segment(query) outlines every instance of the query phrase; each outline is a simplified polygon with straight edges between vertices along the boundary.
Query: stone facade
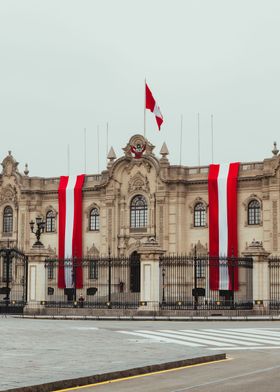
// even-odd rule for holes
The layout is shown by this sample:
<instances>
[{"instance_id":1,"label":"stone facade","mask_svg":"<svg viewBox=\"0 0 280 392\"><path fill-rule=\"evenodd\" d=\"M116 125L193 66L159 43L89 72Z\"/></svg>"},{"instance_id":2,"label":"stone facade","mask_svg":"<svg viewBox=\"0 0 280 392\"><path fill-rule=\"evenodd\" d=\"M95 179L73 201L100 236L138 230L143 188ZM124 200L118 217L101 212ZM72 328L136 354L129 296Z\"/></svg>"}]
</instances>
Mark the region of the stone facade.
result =
<instances>
[{"instance_id":1,"label":"stone facade","mask_svg":"<svg viewBox=\"0 0 280 392\"><path fill-rule=\"evenodd\" d=\"M86 175L83 191L83 256L107 255L109 247L113 256L129 256L135 251L141 250L145 244L156 242L157 252L193 254L195 244L202 253L208 252L208 166L194 167L171 165L168 159L168 150L166 144L162 146L160 158L155 156L153 145L141 135L134 135L123 149L124 155L117 159L112 148L109 153L107 169L99 175L93 174ZM43 254L56 257L58 252L58 192L59 178L31 177L26 164L24 173L20 173L17 162L10 152L2 163L2 173L0 177L0 237L1 247L7 246L7 239L10 245L17 247L27 254L32 256L35 235L31 232L29 222L39 216L45 220L48 213L52 212L52 229L42 234L41 239L44 245ZM246 253L249 244L253 241L260 243L265 253L280 257L280 157L275 144L272 157L259 162L241 163L238 182L238 238L240 255ZM139 194L146 199L146 223L140 227L131 227L131 202ZM259 215L256 222L249 222L248 206L252 200L259 204ZM194 218L195 210L198 203L203 207L205 214L205 223L197 226ZM97 230L90 230L90 217L92 209L96 209L99 215L99 225ZM145 292L140 295L145 300ZM0 275L4 275L3 266Z\"/></svg>"},{"instance_id":2,"label":"stone facade","mask_svg":"<svg viewBox=\"0 0 280 392\"><path fill-rule=\"evenodd\" d=\"M108 168L99 175L86 175L83 191L83 245L84 255L89 255L93 252L106 255L110 246L112 254L128 256L151 238L155 238L162 249L169 253L190 253L196 243L208 250L208 226L207 222L208 202L207 177L209 167L192 167L169 165L167 147L163 146L160 159L153 154L154 147L140 135L134 135L124 149L124 155L116 160L114 153L109 154ZM0 241L5 244L7 239L25 252L29 252L34 242L34 234L30 232L29 222L39 216L46 220L47 211L54 211L54 230L43 234L42 238L45 248L56 255L58 244L58 190L59 178L30 177L26 167L24 174L19 172L17 162L10 153L2 162L3 169L0 178ZM273 255L280 255L280 215L279 211L280 191L280 156L274 153L272 158L259 162L241 163L238 184L238 231L239 251L240 255L252 240L260 241L266 251ZM130 227L130 209L131 201L136 194L144 196L147 203L147 227L137 228ZM248 224L248 206L251 200L257 200L260 204L260 221L256 224ZM197 203L203 203L206 211L206 222L204 226L194 227L194 210ZM89 230L90 211L94 208L98 208L100 223L99 230L93 231ZM4 212L7 206L12 207L12 231L5 232L3 224ZM130 147L138 144L147 146L141 157L136 158Z\"/></svg>"}]
</instances>

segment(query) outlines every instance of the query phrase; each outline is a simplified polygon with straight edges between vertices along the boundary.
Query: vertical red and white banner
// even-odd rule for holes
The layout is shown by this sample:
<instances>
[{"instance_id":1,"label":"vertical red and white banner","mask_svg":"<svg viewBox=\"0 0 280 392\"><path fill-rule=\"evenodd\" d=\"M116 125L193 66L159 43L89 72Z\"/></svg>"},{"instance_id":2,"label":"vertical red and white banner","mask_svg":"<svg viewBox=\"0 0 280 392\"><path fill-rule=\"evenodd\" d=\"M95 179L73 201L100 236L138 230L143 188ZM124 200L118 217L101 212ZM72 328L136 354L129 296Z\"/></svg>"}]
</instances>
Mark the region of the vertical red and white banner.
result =
<instances>
[{"instance_id":1,"label":"vertical red and white banner","mask_svg":"<svg viewBox=\"0 0 280 392\"><path fill-rule=\"evenodd\" d=\"M59 260L58 277L58 288L82 288L83 284L82 265L81 261L82 255L82 191L85 175L79 175L77 176L61 176L58 190L59 212L59 226L58 249ZM76 259L74 267L73 265L73 259ZM69 261L65 263L65 259L69 259Z\"/></svg>"},{"instance_id":2,"label":"vertical red and white banner","mask_svg":"<svg viewBox=\"0 0 280 392\"><path fill-rule=\"evenodd\" d=\"M237 181L240 162L227 164L217 165L213 164L209 166L208 185L209 211L209 244L210 266L210 290L238 290L238 265L232 265L231 257L238 257L237 218ZM219 261L219 257L225 257L230 259L223 261Z\"/></svg>"}]
</instances>

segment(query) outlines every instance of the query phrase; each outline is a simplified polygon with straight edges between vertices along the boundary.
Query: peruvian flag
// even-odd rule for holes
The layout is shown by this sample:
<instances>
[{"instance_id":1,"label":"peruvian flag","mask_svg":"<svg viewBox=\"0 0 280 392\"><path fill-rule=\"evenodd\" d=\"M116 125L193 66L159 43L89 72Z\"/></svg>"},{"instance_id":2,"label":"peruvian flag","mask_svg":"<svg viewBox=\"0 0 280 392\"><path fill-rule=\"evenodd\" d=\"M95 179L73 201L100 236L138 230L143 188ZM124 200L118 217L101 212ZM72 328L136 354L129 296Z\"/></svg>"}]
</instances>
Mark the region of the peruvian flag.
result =
<instances>
[{"instance_id":1,"label":"peruvian flag","mask_svg":"<svg viewBox=\"0 0 280 392\"><path fill-rule=\"evenodd\" d=\"M146 82L146 109L149 109L155 115L157 124L160 131L161 126L163 122L163 117L161 113L160 109L155 100L147 84Z\"/></svg>"},{"instance_id":2,"label":"peruvian flag","mask_svg":"<svg viewBox=\"0 0 280 392\"><path fill-rule=\"evenodd\" d=\"M238 253L237 224L237 181L240 162L235 163L225 164L218 165L214 164L209 166L208 185L209 211L209 244L210 266L210 290L238 290L238 266L232 266L230 258L237 257ZM224 257L229 259L219 261L219 257Z\"/></svg>"},{"instance_id":3,"label":"peruvian flag","mask_svg":"<svg viewBox=\"0 0 280 392\"><path fill-rule=\"evenodd\" d=\"M85 175L79 175L77 176L61 176L58 191L59 213L59 222L58 253L59 257L58 280L58 288L83 288L83 281L81 260L82 256L82 189ZM76 260L73 266L73 259ZM64 261L65 259L69 259L69 261Z\"/></svg>"}]
</instances>

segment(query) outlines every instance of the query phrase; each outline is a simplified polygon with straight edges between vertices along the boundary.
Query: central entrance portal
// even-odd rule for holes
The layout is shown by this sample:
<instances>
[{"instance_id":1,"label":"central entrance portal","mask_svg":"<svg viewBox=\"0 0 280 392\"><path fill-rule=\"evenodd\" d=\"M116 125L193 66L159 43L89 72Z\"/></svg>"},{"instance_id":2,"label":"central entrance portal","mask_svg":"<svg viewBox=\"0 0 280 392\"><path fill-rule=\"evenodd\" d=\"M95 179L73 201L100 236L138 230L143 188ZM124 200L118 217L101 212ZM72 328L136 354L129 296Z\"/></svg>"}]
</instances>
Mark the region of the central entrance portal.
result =
<instances>
[{"instance_id":1,"label":"central entrance portal","mask_svg":"<svg viewBox=\"0 0 280 392\"><path fill-rule=\"evenodd\" d=\"M135 251L131 254L130 259L130 291L133 292L140 292L140 254L136 251Z\"/></svg>"}]
</instances>

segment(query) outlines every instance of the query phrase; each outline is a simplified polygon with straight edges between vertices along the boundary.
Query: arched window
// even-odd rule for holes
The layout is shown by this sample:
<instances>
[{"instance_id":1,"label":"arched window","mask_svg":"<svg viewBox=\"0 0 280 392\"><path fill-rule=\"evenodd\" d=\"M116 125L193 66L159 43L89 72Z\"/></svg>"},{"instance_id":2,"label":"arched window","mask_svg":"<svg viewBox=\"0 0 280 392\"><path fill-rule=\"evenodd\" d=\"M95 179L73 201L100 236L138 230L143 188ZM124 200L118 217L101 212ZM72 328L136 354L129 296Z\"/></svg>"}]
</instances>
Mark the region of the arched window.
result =
<instances>
[{"instance_id":1,"label":"arched window","mask_svg":"<svg viewBox=\"0 0 280 392\"><path fill-rule=\"evenodd\" d=\"M49 210L46 215L46 232L55 232L55 215L54 211L50 210Z\"/></svg>"},{"instance_id":2,"label":"arched window","mask_svg":"<svg viewBox=\"0 0 280 392\"><path fill-rule=\"evenodd\" d=\"M133 228L145 228L147 225L147 203L145 198L141 195L137 195L132 199L130 209L130 227Z\"/></svg>"},{"instance_id":3,"label":"arched window","mask_svg":"<svg viewBox=\"0 0 280 392\"><path fill-rule=\"evenodd\" d=\"M194 227L202 227L206 226L206 209L204 204L200 202L196 204L194 208Z\"/></svg>"},{"instance_id":4,"label":"arched window","mask_svg":"<svg viewBox=\"0 0 280 392\"><path fill-rule=\"evenodd\" d=\"M261 208L260 203L258 200L254 199L255 200L251 200L248 205L248 225L259 225L261 220Z\"/></svg>"},{"instance_id":5,"label":"arched window","mask_svg":"<svg viewBox=\"0 0 280 392\"><path fill-rule=\"evenodd\" d=\"M89 230L92 231L99 231L99 210L97 208L93 208L90 212L89 221Z\"/></svg>"},{"instance_id":6,"label":"arched window","mask_svg":"<svg viewBox=\"0 0 280 392\"><path fill-rule=\"evenodd\" d=\"M10 206L6 206L8 207L5 207L3 215L3 233L12 233L13 229L13 211L11 207Z\"/></svg>"}]
</instances>

